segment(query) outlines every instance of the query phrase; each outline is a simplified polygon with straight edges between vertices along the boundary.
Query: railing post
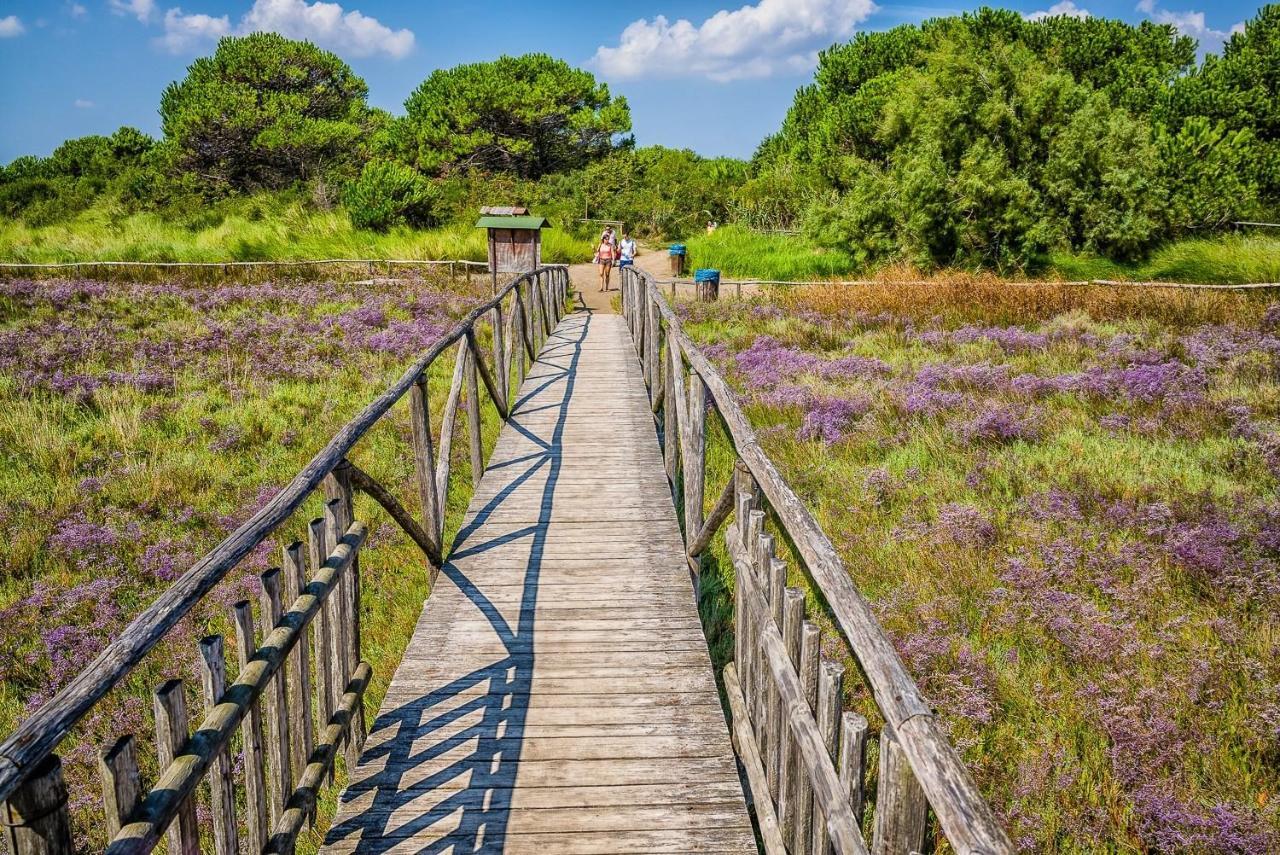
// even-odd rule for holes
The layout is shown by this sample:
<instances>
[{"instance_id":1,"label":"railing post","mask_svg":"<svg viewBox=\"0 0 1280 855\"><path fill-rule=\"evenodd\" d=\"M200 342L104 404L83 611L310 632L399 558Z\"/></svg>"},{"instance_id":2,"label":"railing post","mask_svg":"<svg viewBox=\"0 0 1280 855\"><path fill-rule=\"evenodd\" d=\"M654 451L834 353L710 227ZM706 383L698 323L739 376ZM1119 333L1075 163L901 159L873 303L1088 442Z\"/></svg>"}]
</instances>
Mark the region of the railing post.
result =
<instances>
[{"instance_id":1,"label":"railing post","mask_svg":"<svg viewBox=\"0 0 1280 855\"><path fill-rule=\"evenodd\" d=\"M501 301L493 309L491 313L492 333L492 347L494 366L494 383L498 396L497 404L500 413L508 413L509 377L506 359L503 330L503 314Z\"/></svg>"},{"instance_id":2,"label":"railing post","mask_svg":"<svg viewBox=\"0 0 1280 855\"><path fill-rule=\"evenodd\" d=\"M484 468L479 399L479 389L477 377L478 348L471 351L470 356L466 361L465 374L466 392L466 406L473 493L477 490Z\"/></svg>"},{"instance_id":3,"label":"railing post","mask_svg":"<svg viewBox=\"0 0 1280 855\"><path fill-rule=\"evenodd\" d=\"M880 735L880 759L873 841L871 851L873 855L895 855L902 852L913 852L922 848L926 831L927 801L912 771L900 744L886 723Z\"/></svg>"},{"instance_id":4,"label":"railing post","mask_svg":"<svg viewBox=\"0 0 1280 855\"><path fill-rule=\"evenodd\" d=\"M284 671L278 671L273 675L265 693L267 697L267 751L270 761L270 814L272 826L277 822L293 789L292 769L289 748L287 689ZM280 569L272 569L260 575L262 589L261 606L262 635L267 636L279 625L282 613L279 585ZM330 657L337 658L339 652L330 650ZM341 667L337 661L331 661L331 668ZM334 599L336 591L330 594L330 600Z\"/></svg>"},{"instance_id":5,"label":"railing post","mask_svg":"<svg viewBox=\"0 0 1280 855\"><path fill-rule=\"evenodd\" d=\"M423 515L423 528L439 553L442 540L442 513L443 497L437 495L435 480L436 476L430 422L427 371L411 388L410 413L415 469Z\"/></svg>"},{"instance_id":6,"label":"railing post","mask_svg":"<svg viewBox=\"0 0 1280 855\"><path fill-rule=\"evenodd\" d=\"M682 423L684 430L683 454L684 466L684 510L686 543L691 543L701 530L704 520L705 462L705 427L706 407L705 386L697 370L690 370L689 375L686 417Z\"/></svg>"},{"instance_id":7,"label":"railing post","mask_svg":"<svg viewBox=\"0 0 1280 855\"><path fill-rule=\"evenodd\" d=\"M108 841L113 840L127 822L140 801L142 789L136 757L135 741L131 734L125 734L99 753L98 766L103 788L103 803Z\"/></svg>"},{"instance_id":8,"label":"railing post","mask_svg":"<svg viewBox=\"0 0 1280 855\"><path fill-rule=\"evenodd\" d=\"M211 795L211 808L214 838L214 850L217 855L237 855L239 848L235 809L236 803L233 785L231 760L228 750L224 748L212 759L208 773ZM202 679L207 713L211 711L221 702L226 685L226 671L222 635L213 635L203 638L199 643L202 666Z\"/></svg>"},{"instance_id":9,"label":"railing post","mask_svg":"<svg viewBox=\"0 0 1280 855\"><path fill-rule=\"evenodd\" d=\"M301 779L309 759L313 745L313 724L310 712L311 691L308 646L304 640L291 651L285 666L287 677L291 742L291 759L295 781ZM285 595L284 603L290 606L306 586L306 560L304 556L304 546L301 541L295 541L282 550Z\"/></svg>"},{"instance_id":10,"label":"railing post","mask_svg":"<svg viewBox=\"0 0 1280 855\"><path fill-rule=\"evenodd\" d=\"M347 625L344 630L346 665L344 674L348 679L360 660L359 559L358 554L352 559L348 572L344 573L338 589L343 595L343 607L347 614ZM330 543L337 544L355 520L350 462L343 458L330 472L323 481L323 489L327 500L339 502L338 524L340 531L330 533ZM345 693L345 679L341 691Z\"/></svg>"},{"instance_id":11,"label":"railing post","mask_svg":"<svg viewBox=\"0 0 1280 855\"><path fill-rule=\"evenodd\" d=\"M182 681L174 679L163 683L154 693L154 704L158 765L161 770L167 768L182 752L190 735L185 695ZM199 855L200 851L194 799L188 798L183 801L168 831L168 852L172 855Z\"/></svg>"},{"instance_id":12,"label":"railing post","mask_svg":"<svg viewBox=\"0 0 1280 855\"><path fill-rule=\"evenodd\" d=\"M3 818L5 835L11 855L71 855L74 851L67 808L68 794L63 778L61 762L57 755L50 754L36 766L10 798L0 808L0 814Z\"/></svg>"},{"instance_id":13,"label":"railing post","mask_svg":"<svg viewBox=\"0 0 1280 855\"><path fill-rule=\"evenodd\" d=\"M260 853L268 838L267 815L267 803L260 704L255 702L248 710L241 728L243 746L248 842L251 852ZM237 649L239 665L242 672L257 650L251 604L247 601L240 601L233 606L233 619L236 627ZM322 672L322 668L318 666L317 671Z\"/></svg>"},{"instance_id":14,"label":"railing post","mask_svg":"<svg viewBox=\"0 0 1280 855\"><path fill-rule=\"evenodd\" d=\"M646 382L649 386L651 401L658 395L659 374L659 343L658 338L659 312L657 304L657 286L650 281L647 287L644 301L646 314L645 365Z\"/></svg>"}]
</instances>

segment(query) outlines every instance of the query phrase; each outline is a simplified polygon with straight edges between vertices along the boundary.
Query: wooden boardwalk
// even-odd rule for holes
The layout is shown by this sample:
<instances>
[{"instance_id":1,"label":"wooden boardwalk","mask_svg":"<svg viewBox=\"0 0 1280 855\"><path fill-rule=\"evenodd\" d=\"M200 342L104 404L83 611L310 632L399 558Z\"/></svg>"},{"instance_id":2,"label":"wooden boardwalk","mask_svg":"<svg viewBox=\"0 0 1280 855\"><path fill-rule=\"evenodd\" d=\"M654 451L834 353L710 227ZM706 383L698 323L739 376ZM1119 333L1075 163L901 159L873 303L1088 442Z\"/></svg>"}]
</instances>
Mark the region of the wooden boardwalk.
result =
<instances>
[{"instance_id":1,"label":"wooden boardwalk","mask_svg":"<svg viewBox=\"0 0 1280 855\"><path fill-rule=\"evenodd\" d=\"M756 852L756 846L698 614L641 371L624 319L581 310L564 318L526 379L467 514L461 536L429 599L376 720L325 844L327 852L516 852L559 853Z\"/></svg>"}]
</instances>

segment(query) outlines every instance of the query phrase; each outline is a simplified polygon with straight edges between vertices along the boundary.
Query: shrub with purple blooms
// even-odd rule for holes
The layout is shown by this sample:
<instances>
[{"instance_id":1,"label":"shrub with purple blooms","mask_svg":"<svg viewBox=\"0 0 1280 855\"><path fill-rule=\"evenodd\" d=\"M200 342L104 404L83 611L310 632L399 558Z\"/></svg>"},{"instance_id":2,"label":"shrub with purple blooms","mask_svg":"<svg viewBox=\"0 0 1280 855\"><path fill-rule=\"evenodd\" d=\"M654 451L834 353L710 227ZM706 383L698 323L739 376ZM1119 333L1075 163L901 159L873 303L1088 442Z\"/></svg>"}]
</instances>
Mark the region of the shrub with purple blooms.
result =
<instances>
[{"instance_id":1,"label":"shrub with purple blooms","mask_svg":"<svg viewBox=\"0 0 1280 855\"><path fill-rule=\"evenodd\" d=\"M130 620L199 558L268 501L339 428L403 371L407 364L488 292L424 280L367 285L337 283L194 286L173 282L147 284L18 280L0 282L0 448L8 464L0 468L0 518L9 537L0 568L0 734L48 700L86 666ZM279 562L279 543L306 538L305 523L321 511L314 497L268 542L243 561L75 731L59 750L68 780L76 834L83 847L102 848L102 829L89 823L101 813L95 753L105 740L130 731L151 745L150 690L167 677L184 677L194 720L201 710L195 641L213 631L234 639L227 609L239 599L258 599L257 575ZM365 582L405 592L405 597L364 599L365 648L383 687L409 634L427 584L420 553L369 504L356 506L382 547L361 558ZM356 448L355 459L413 505L407 419L402 408ZM144 775L155 781L155 756L141 751ZM433 384L448 384L449 360L430 376Z\"/></svg>"},{"instance_id":2,"label":"shrub with purple blooms","mask_svg":"<svg viewBox=\"0 0 1280 855\"><path fill-rule=\"evenodd\" d=\"M804 289L684 308L687 324L743 398L770 455L832 537L854 576L1022 852L1235 853L1280 852L1280 391L1280 308L1256 294L1217 294L940 282L935 285ZM867 688L853 679L844 702L878 722Z\"/></svg>"}]
</instances>

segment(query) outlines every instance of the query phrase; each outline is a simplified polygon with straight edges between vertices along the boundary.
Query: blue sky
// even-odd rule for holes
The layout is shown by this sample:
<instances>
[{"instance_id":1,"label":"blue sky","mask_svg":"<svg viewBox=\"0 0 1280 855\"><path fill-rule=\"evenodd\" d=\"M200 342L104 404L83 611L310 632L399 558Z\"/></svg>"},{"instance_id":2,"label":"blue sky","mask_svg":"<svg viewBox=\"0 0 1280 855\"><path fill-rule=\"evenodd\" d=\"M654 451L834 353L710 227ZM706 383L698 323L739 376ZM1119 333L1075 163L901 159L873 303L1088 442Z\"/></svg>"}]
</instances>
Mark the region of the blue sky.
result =
<instances>
[{"instance_id":1,"label":"blue sky","mask_svg":"<svg viewBox=\"0 0 1280 855\"><path fill-rule=\"evenodd\" d=\"M392 2L388 0L75 0L0 0L0 164L22 154L46 154L67 137L110 132L124 123L157 135L159 95L167 83L181 77L192 58L210 51L218 36L263 28L310 39L344 57L369 84L371 103L400 114L405 97L435 68L537 49L590 69L630 100L637 142L691 148L708 155L749 156L761 138L778 127L796 88L810 79L817 50L854 34L975 8L981 3L931 7L864 0L759 0L743 3L636 0L623 4L559 0L467 2ZM1257 14L1256 2L1188 0L1026 0L1012 7L1027 15L1052 12L1164 21L1197 38L1204 50L1216 50L1233 27Z\"/></svg>"}]
</instances>

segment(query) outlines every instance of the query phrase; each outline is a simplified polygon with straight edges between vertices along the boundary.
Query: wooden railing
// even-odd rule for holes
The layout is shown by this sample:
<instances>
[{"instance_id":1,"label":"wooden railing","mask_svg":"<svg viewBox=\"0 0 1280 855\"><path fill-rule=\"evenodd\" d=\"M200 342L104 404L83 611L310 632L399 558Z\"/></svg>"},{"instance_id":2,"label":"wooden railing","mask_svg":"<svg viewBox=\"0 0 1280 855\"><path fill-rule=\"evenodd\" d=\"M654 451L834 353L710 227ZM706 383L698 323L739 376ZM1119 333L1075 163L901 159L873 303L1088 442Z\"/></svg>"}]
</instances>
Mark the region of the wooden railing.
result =
<instances>
[{"instance_id":1,"label":"wooden railing","mask_svg":"<svg viewBox=\"0 0 1280 855\"><path fill-rule=\"evenodd\" d=\"M622 269L623 309L663 435L666 470L677 505L682 506L689 567L697 579L701 555L732 513L724 539L735 570L734 658L723 670L735 745L745 768L759 829L767 853L909 853L923 849L930 807L952 848L961 853L1009 853L1012 845L839 557L833 545L763 451L732 390L684 331L653 276L633 268ZM774 537L765 530L767 519L788 540L858 665L885 721L878 738L879 762L870 849L862 834L869 722L863 716L842 710L844 667L822 656L819 625L805 619L805 593L787 585L787 564L776 556ZM704 518L707 398L722 421L736 456L734 473Z\"/></svg>"},{"instance_id":2,"label":"wooden railing","mask_svg":"<svg viewBox=\"0 0 1280 855\"><path fill-rule=\"evenodd\" d=\"M0 747L0 822L13 855L73 852L66 790L56 749L70 731L212 588L320 488L326 497L325 516L309 524L309 542L284 545L282 567L263 574L257 634L252 605L245 600L232 607L238 675L228 686L223 638L210 635L199 642L205 713L192 733L182 681L169 680L153 692L159 778L148 790L139 778L138 735L123 734L99 753L106 827L110 855L150 852L166 834L170 854L194 855L207 848L222 855L241 851L291 853L297 835L313 814L321 787L332 782L336 753L345 748L348 766L355 764L365 735L362 699L372 673L361 657L359 553L368 530L354 518L353 493L361 490L379 503L422 549L437 572L446 549L444 520L454 428L464 381L474 485L481 470L479 377L503 420L526 369L563 315L568 287L568 269L557 265L521 275L467 315L335 436L273 500L199 561L129 625L86 669L15 730ZM353 446L407 394L422 521L416 520L387 489L346 459ZM455 343L458 349L441 427L433 437L428 400L428 370ZM211 830L198 827L193 794L204 778L211 784ZM234 774L228 750L237 731L243 736L243 779ZM237 804L243 809L248 838L239 841ZM480 342L487 326L493 351L487 358Z\"/></svg>"}]
</instances>

